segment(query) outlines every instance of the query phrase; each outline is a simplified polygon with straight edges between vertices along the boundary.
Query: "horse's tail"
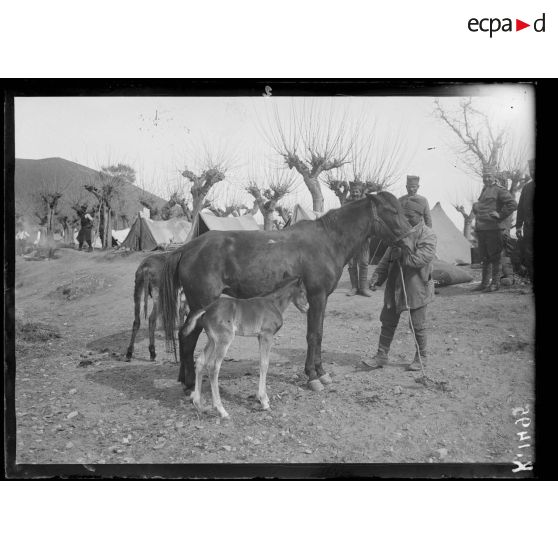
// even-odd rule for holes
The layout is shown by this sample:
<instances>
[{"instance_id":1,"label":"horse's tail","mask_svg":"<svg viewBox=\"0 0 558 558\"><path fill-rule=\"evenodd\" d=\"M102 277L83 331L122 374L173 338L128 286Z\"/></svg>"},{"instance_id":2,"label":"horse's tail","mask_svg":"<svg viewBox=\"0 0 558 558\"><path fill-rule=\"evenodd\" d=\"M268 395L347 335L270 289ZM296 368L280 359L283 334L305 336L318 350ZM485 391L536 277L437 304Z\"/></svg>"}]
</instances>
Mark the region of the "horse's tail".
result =
<instances>
[{"instance_id":1,"label":"horse's tail","mask_svg":"<svg viewBox=\"0 0 558 558\"><path fill-rule=\"evenodd\" d=\"M177 319L177 298L180 285L178 270L182 252L178 250L169 254L165 261L161 276L159 295L159 310L162 317L163 325L167 347L168 351L172 348L176 355L176 346L174 333Z\"/></svg>"},{"instance_id":2,"label":"horse's tail","mask_svg":"<svg viewBox=\"0 0 558 558\"><path fill-rule=\"evenodd\" d=\"M186 323L185 335L189 335L193 331L197 324L200 318L205 314L206 310L202 309L188 315Z\"/></svg>"},{"instance_id":3,"label":"horse's tail","mask_svg":"<svg viewBox=\"0 0 558 558\"><path fill-rule=\"evenodd\" d=\"M149 274L149 270L146 266L143 271L144 303L144 319L147 319L148 303L149 290L150 286Z\"/></svg>"}]
</instances>

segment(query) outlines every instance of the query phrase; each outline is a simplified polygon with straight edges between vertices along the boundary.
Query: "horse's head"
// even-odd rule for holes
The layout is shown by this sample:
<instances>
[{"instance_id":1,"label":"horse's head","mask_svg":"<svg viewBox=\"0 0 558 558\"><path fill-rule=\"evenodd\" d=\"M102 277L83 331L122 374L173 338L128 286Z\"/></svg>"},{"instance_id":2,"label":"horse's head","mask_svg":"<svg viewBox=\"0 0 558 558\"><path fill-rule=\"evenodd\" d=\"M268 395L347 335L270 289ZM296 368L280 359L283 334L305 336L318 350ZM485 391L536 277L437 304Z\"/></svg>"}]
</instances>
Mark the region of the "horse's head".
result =
<instances>
[{"instance_id":1,"label":"horse's head","mask_svg":"<svg viewBox=\"0 0 558 558\"><path fill-rule=\"evenodd\" d=\"M372 225L372 234L379 237L389 245L404 248L411 248L408 237L413 228L405 216L403 209L397 198L392 193L381 191L376 194L366 194L371 203L373 220Z\"/></svg>"}]
</instances>

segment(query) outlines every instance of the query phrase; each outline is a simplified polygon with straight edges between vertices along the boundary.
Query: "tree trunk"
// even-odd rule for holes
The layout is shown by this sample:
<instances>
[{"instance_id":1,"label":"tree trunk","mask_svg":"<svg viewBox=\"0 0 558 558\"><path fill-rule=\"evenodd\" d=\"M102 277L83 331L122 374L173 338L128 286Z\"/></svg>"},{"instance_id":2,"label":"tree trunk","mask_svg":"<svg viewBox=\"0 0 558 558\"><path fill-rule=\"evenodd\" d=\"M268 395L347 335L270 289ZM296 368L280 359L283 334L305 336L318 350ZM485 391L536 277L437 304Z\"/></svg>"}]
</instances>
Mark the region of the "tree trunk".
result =
<instances>
[{"instance_id":1,"label":"tree trunk","mask_svg":"<svg viewBox=\"0 0 558 558\"><path fill-rule=\"evenodd\" d=\"M48 207L47 212L47 237L49 238L53 238L54 215L55 211L54 208Z\"/></svg>"},{"instance_id":2,"label":"tree trunk","mask_svg":"<svg viewBox=\"0 0 558 558\"><path fill-rule=\"evenodd\" d=\"M313 211L322 213L324 210L324 200L319 180L317 177L303 176L303 179L312 196L313 206Z\"/></svg>"},{"instance_id":3,"label":"tree trunk","mask_svg":"<svg viewBox=\"0 0 558 558\"><path fill-rule=\"evenodd\" d=\"M112 220L111 209L107 208L106 216L105 239L105 244L104 249L112 249Z\"/></svg>"},{"instance_id":4,"label":"tree trunk","mask_svg":"<svg viewBox=\"0 0 558 558\"><path fill-rule=\"evenodd\" d=\"M73 241L72 234L72 230L70 226L66 223L64 223L63 226L63 233L64 243L67 244L71 244Z\"/></svg>"},{"instance_id":5,"label":"tree trunk","mask_svg":"<svg viewBox=\"0 0 558 558\"><path fill-rule=\"evenodd\" d=\"M101 228L101 212L103 207L103 203L101 201L97 211L97 218L96 220L97 222L94 229L94 233L92 236L92 243L94 244L97 238L99 237Z\"/></svg>"},{"instance_id":6,"label":"tree trunk","mask_svg":"<svg viewBox=\"0 0 558 558\"><path fill-rule=\"evenodd\" d=\"M203 207L204 196L200 196L192 199L193 207L191 214L191 220L192 226L189 231L187 237L186 241L191 240L196 232L194 229L196 225L196 221L199 213Z\"/></svg>"},{"instance_id":7,"label":"tree trunk","mask_svg":"<svg viewBox=\"0 0 558 558\"><path fill-rule=\"evenodd\" d=\"M262 212L264 220L264 229L265 231L269 231L273 230L273 222L272 218L273 214L273 211L265 211L267 212Z\"/></svg>"},{"instance_id":8,"label":"tree trunk","mask_svg":"<svg viewBox=\"0 0 558 558\"><path fill-rule=\"evenodd\" d=\"M472 228L474 219L475 218L471 215L467 216L464 216L464 221L463 234L467 240L471 241L472 239Z\"/></svg>"}]
</instances>

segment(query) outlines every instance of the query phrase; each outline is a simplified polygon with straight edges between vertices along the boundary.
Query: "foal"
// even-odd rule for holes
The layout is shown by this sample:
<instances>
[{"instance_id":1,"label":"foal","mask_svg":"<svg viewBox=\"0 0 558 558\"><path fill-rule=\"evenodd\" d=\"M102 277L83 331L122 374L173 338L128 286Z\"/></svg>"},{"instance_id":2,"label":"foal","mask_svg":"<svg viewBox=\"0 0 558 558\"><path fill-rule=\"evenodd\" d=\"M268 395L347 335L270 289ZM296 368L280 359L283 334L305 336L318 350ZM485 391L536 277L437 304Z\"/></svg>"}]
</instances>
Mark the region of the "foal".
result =
<instances>
[{"instance_id":1,"label":"foal","mask_svg":"<svg viewBox=\"0 0 558 558\"><path fill-rule=\"evenodd\" d=\"M199 322L207 334L208 342L203 352L197 359L196 368L195 390L192 394L193 405L201 411L211 409L202 407L201 388L204 370L207 366L211 386L213 407L217 409L222 418L229 417L221 402L218 385L218 375L223 360L236 334L242 336L258 336L260 351L260 368L259 389L256 397L260 402L264 410L269 410L269 399L266 392L266 376L269 364L269 355L274 336L283 324L283 314L291 301L302 313L306 312L308 304L305 289L300 276L283 280L275 291L265 296L243 299L224 297L215 301L203 310L199 310L188 317L185 335L189 334Z\"/></svg>"}]
</instances>

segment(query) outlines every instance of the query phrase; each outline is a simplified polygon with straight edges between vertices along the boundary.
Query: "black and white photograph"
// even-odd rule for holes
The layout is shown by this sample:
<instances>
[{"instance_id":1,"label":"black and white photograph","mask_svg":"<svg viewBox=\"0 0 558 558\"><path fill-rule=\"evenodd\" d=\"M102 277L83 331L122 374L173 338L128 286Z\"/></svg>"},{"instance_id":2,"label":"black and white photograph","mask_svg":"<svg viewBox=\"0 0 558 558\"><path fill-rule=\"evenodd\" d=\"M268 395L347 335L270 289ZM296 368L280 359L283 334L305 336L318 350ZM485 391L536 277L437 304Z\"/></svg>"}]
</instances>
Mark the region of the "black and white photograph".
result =
<instances>
[{"instance_id":1,"label":"black and white photograph","mask_svg":"<svg viewBox=\"0 0 558 558\"><path fill-rule=\"evenodd\" d=\"M245 84L180 82L152 87L123 82L103 90L98 84L54 81L54 90L43 83L13 92L13 232L13 295L15 424L12 437L16 468L73 465L74 476L102 476L107 466L124 466L128 477L173 471L173 477L256 476L301 476L374 475L435 478L447 470L454 478L495 475L511 479L532 477L535 457L535 382L534 199L536 166L536 82L532 81L468 82L437 84L323 81L306 84L273 80Z\"/></svg>"}]
</instances>

